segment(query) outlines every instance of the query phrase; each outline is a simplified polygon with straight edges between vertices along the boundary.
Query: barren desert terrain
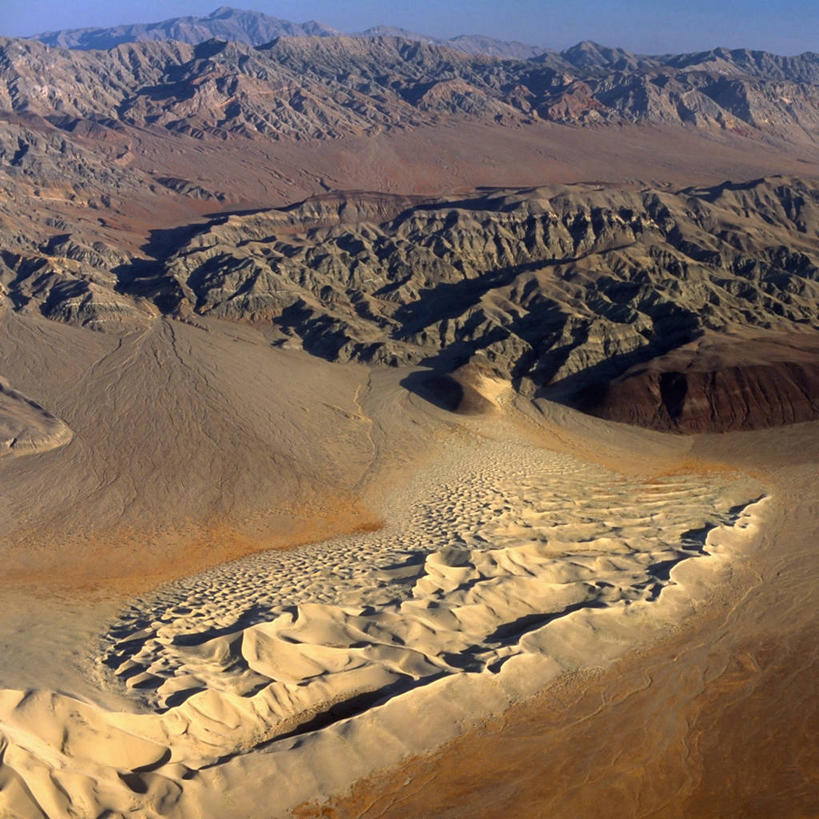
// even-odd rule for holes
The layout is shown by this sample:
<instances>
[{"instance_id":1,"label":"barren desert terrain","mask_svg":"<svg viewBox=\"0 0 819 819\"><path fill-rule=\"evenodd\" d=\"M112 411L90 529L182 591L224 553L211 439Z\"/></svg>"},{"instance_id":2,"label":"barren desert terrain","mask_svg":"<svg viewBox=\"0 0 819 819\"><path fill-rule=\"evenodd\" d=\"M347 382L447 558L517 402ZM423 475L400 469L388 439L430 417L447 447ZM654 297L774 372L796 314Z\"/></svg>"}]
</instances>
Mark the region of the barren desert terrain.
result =
<instances>
[{"instance_id":1,"label":"barren desert terrain","mask_svg":"<svg viewBox=\"0 0 819 819\"><path fill-rule=\"evenodd\" d=\"M224 8L204 18L0 39L0 815L13 817L534 816L806 817L819 814L817 676L819 489L819 58L734 49L650 57L584 42L558 53L485 37L428 38L384 27L351 34Z\"/></svg>"}]
</instances>

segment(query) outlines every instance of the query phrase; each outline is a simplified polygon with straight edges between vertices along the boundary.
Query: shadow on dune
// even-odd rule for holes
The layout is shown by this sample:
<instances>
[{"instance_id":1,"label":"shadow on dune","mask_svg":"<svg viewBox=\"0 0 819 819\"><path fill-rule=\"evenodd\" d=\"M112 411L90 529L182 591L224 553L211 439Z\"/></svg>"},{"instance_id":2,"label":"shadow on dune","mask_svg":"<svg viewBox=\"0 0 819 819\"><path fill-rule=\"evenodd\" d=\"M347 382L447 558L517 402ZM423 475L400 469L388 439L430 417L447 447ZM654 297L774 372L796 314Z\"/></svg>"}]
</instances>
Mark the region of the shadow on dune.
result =
<instances>
[{"instance_id":1,"label":"shadow on dune","mask_svg":"<svg viewBox=\"0 0 819 819\"><path fill-rule=\"evenodd\" d=\"M423 370L419 370L405 377L400 383L404 388L439 408L451 412L456 412L462 404L465 395L463 386L451 376L443 372Z\"/></svg>"}]
</instances>

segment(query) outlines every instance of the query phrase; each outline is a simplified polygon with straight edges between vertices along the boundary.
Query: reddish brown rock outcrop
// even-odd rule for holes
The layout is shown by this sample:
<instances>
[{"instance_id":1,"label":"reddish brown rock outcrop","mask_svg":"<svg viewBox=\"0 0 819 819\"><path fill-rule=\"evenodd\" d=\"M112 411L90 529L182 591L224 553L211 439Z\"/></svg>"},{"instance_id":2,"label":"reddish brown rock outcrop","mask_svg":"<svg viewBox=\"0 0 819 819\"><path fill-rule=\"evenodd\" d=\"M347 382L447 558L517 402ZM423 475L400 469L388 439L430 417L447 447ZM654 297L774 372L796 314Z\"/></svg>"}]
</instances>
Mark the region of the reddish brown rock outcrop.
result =
<instances>
[{"instance_id":1,"label":"reddish brown rock outcrop","mask_svg":"<svg viewBox=\"0 0 819 819\"><path fill-rule=\"evenodd\" d=\"M575 403L581 409L607 419L664 430L690 433L756 429L819 419L819 344L815 338L806 336L774 342L755 340L726 347L717 346L691 352L686 364L684 351L654 360L647 366L636 367L608 383L589 386L578 394Z\"/></svg>"}]
</instances>

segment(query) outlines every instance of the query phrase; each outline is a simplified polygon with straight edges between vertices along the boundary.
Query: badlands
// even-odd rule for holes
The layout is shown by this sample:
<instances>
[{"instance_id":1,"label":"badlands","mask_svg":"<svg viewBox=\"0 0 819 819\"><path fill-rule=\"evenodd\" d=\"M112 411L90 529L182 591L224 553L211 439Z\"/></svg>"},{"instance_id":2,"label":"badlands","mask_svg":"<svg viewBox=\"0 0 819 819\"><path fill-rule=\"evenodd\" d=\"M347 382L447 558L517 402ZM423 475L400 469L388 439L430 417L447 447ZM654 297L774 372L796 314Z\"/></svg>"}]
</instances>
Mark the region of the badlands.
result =
<instances>
[{"instance_id":1,"label":"badlands","mask_svg":"<svg viewBox=\"0 0 819 819\"><path fill-rule=\"evenodd\" d=\"M473 36L442 41L382 28L354 35L223 8L206 18L0 39L0 649L0 817L803 816L819 815L817 657L819 494L819 58L733 49L649 57L585 42L559 53Z\"/></svg>"}]
</instances>

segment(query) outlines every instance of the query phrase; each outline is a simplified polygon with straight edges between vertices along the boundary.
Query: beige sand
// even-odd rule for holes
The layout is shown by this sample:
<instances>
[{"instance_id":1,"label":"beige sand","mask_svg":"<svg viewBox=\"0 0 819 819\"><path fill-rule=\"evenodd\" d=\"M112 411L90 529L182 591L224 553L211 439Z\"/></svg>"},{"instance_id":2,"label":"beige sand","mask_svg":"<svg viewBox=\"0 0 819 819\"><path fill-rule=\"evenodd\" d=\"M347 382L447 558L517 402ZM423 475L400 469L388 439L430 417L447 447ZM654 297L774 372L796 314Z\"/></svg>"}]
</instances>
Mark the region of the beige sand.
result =
<instances>
[{"instance_id":1,"label":"beige sand","mask_svg":"<svg viewBox=\"0 0 819 819\"><path fill-rule=\"evenodd\" d=\"M115 622L106 621L118 600L108 598L68 623L65 640L89 643L88 632L95 623L103 640L97 653L78 664L56 691L37 683L42 667L56 663L45 644L21 654L17 686L0 692L0 723L4 745L0 805L14 815L88 815L106 810L144 815L272 816L286 814L305 801L342 792L358 779L434 747L574 670L601 666L683 624L725 590L776 505L765 483L736 469L705 469L701 461L689 462L692 442L554 411L554 417L538 417L532 408L515 409L508 395L488 384L482 415L447 414L399 388L399 372L379 372L362 382L359 368L337 369L351 379L346 415L356 436L364 435L371 472L359 472L358 490L387 525L377 532L343 537L291 552L263 553L171 584L134 600ZM182 330L189 361L219 367L220 355L239 367L213 336L193 328ZM74 412L75 440L61 450L69 476L86 428ZM154 401L173 400L189 420L196 416L181 403L183 379ZM147 334L149 360L162 354L162 325ZM291 354L266 352L256 380ZM253 358L256 340L238 337L244 359ZM325 470L347 457L343 435ZM98 682L99 694L71 680L82 673ZM112 458L128 476L136 465ZM46 475L32 462L29 481ZM118 423L99 437L116 440ZM130 359L140 373L142 349ZM205 485L196 474L187 485ZM124 547L111 542L108 556Z\"/></svg>"},{"instance_id":2,"label":"beige sand","mask_svg":"<svg viewBox=\"0 0 819 819\"><path fill-rule=\"evenodd\" d=\"M516 815L570 817L594 814L608 816L801 817L819 814L816 773L819 768L819 709L817 705L817 512L819 508L816 475L819 436L816 424L801 424L773 431L698 437L691 452L756 474L772 488L761 534L731 564L731 581L710 588L711 601L697 617L681 621L677 630L650 647L633 652L605 668L561 678L538 695L450 743L435 755L407 760L393 773L360 782L346 798L304 808L300 816L506 816L512 804Z\"/></svg>"}]
</instances>

